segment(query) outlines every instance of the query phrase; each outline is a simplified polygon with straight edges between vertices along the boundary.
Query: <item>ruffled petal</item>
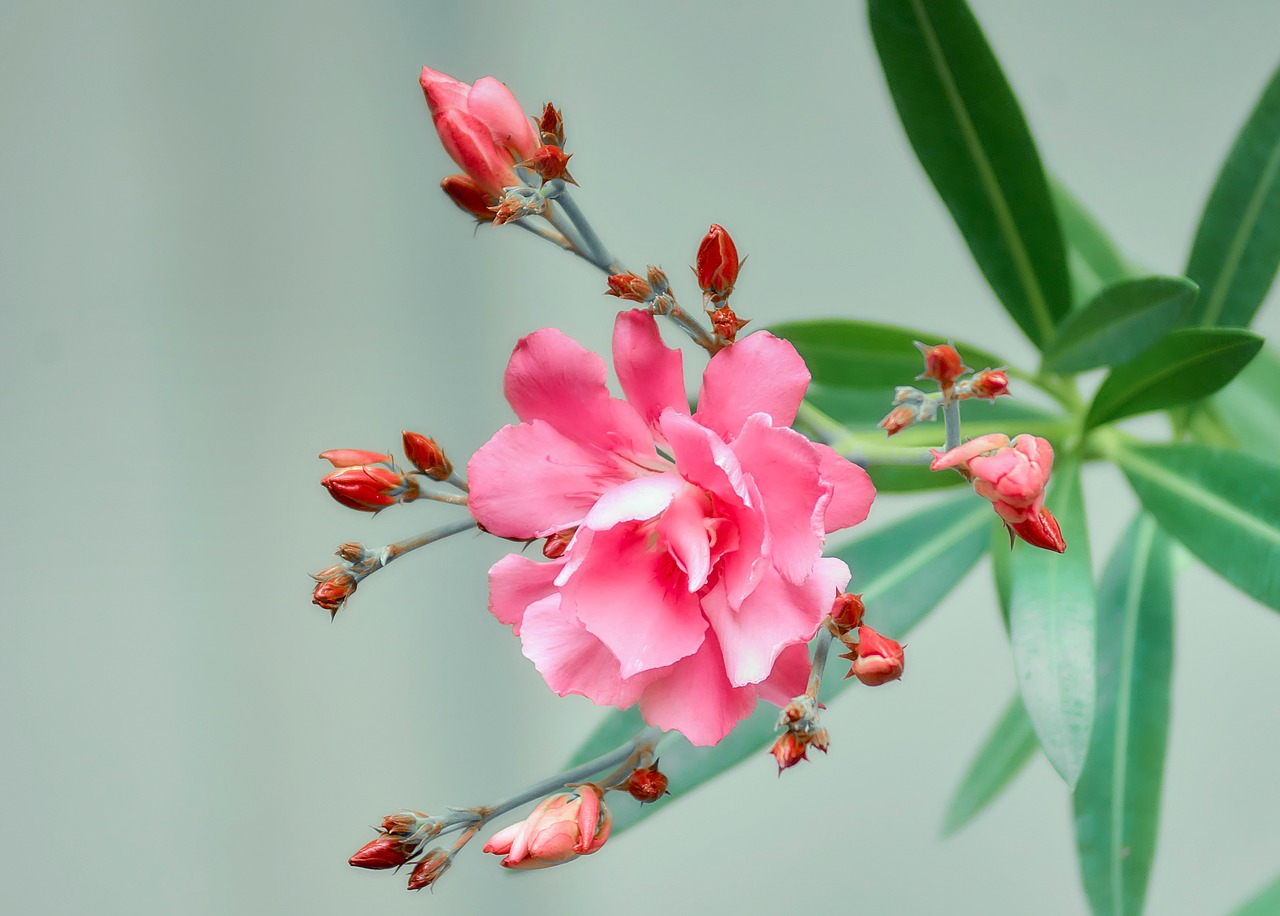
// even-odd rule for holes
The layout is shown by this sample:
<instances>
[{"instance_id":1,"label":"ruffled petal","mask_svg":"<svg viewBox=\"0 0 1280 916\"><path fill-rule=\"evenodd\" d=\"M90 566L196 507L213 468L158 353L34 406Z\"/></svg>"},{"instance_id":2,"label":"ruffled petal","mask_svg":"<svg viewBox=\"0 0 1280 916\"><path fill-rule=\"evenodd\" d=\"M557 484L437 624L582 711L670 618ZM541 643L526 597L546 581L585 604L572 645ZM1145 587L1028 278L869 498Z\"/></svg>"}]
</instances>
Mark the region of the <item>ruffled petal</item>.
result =
<instances>
[{"instance_id":1,"label":"ruffled petal","mask_svg":"<svg viewBox=\"0 0 1280 916\"><path fill-rule=\"evenodd\" d=\"M743 424L741 433L731 446L744 471L751 476L762 497L762 507L771 540L770 558L775 568L792 583L802 583L808 578L820 554L825 534L823 515L830 492L819 477L819 458L806 438L788 428L774 428L766 414L754 414Z\"/></svg>"},{"instance_id":2,"label":"ruffled petal","mask_svg":"<svg viewBox=\"0 0 1280 916\"><path fill-rule=\"evenodd\" d=\"M789 646L780 653L768 678L756 685L757 694L759 698L779 707L787 705L791 699L805 692L811 671L811 661L807 645L802 643Z\"/></svg>"},{"instance_id":3,"label":"ruffled petal","mask_svg":"<svg viewBox=\"0 0 1280 916\"><path fill-rule=\"evenodd\" d=\"M840 456L835 450L825 444L815 443L811 445L819 457L820 465L819 472L823 482L831 487L831 497L826 506L824 517L824 530L828 533L859 524L866 519L876 494L875 487L866 471L861 467Z\"/></svg>"},{"instance_id":4,"label":"ruffled petal","mask_svg":"<svg viewBox=\"0 0 1280 916\"><path fill-rule=\"evenodd\" d=\"M723 659L713 632L708 632L706 640L696 654L672 666L665 676L646 687L640 698L640 709L645 722L660 728L679 730L693 745L704 746L714 745L726 736L736 724L752 712L756 703L756 690L751 687L733 688L725 675Z\"/></svg>"},{"instance_id":5,"label":"ruffled petal","mask_svg":"<svg viewBox=\"0 0 1280 916\"><path fill-rule=\"evenodd\" d=\"M811 377L803 360L790 343L761 330L723 349L711 359L705 371L695 419L729 439L737 436L748 416L759 411L769 414L775 427L791 426Z\"/></svg>"},{"instance_id":6,"label":"ruffled petal","mask_svg":"<svg viewBox=\"0 0 1280 916\"><path fill-rule=\"evenodd\" d=\"M476 81L467 99L467 110L487 125L496 144L512 149L520 160L531 158L538 147L538 138L533 128L531 119L524 113L518 101L505 84L494 78L486 76Z\"/></svg>"},{"instance_id":7,"label":"ruffled petal","mask_svg":"<svg viewBox=\"0 0 1280 916\"><path fill-rule=\"evenodd\" d=\"M459 167L491 195L501 197L504 188L516 185L518 181L508 157L496 148L490 130L475 117L460 109L448 109L436 116L434 121L443 148Z\"/></svg>"},{"instance_id":8,"label":"ruffled petal","mask_svg":"<svg viewBox=\"0 0 1280 916\"><path fill-rule=\"evenodd\" d=\"M613 352L615 371L627 400L641 415L655 432L660 433L659 418L666 407L687 415L689 411L683 376L682 357L679 350L668 348L661 339L654 316L645 310L636 309L618 313L613 338Z\"/></svg>"},{"instance_id":9,"label":"ruffled petal","mask_svg":"<svg viewBox=\"0 0 1280 916\"><path fill-rule=\"evenodd\" d=\"M658 523L657 529L660 541L687 578L686 588L689 593L697 592L706 584L711 566L711 548L708 524L709 499L705 493L691 486L686 486L680 497L673 501Z\"/></svg>"},{"instance_id":10,"label":"ruffled petal","mask_svg":"<svg viewBox=\"0 0 1280 916\"><path fill-rule=\"evenodd\" d=\"M554 581L565 561L540 562L517 554L508 554L491 567L488 574L489 590L489 611L501 622L514 628L515 635L520 635L522 622L525 611L531 604L557 593Z\"/></svg>"},{"instance_id":11,"label":"ruffled petal","mask_svg":"<svg viewBox=\"0 0 1280 916\"><path fill-rule=\"evenodd\" d=\"M572 694L584 696L599 705L626 707L635 703L653 676L647 672L627 679L622 676L617 658L592 634L561 610L559 596L549 596L529 606L525 612L521 634L523 654L530 659L552 690L561 696Z\"/></svg>"},{"instance_id":12,"label":"ruffled petal","mask_svg":"<svg viewBox=\"0 0 1280 916\"><path fill-rule=\"evenodd\" d=\"M656 517L668 508L676 494L687 485L675 472L655 475L644 475L609 489L595 504L585 517L584 524L595 530L606 530L626 521L642 521Z\"/></svg>"},{"instance_id":13,"label":"ruffled petal","mask_svg":"<svg viewBox=\"0 0 1280 916\"><path fill-rule=\"evenodd\" d=\"M579 524L604 492L626 479L626 470L612 461L610 455L583 447L541 420L502 428L473 455L467 467L471 488L468 508L489 533L502 537L523 538L543 537Z\"/></svg>"}]
</instances>

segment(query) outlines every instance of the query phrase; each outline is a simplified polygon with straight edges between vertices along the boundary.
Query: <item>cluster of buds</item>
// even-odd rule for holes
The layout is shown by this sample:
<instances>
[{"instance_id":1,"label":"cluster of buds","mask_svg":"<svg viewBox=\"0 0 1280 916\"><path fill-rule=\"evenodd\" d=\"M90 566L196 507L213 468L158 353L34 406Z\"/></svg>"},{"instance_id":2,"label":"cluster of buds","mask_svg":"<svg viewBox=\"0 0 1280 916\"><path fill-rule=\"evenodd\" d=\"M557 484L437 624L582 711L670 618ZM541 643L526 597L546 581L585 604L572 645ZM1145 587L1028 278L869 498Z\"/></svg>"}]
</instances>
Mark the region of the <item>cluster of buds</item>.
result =
<instances>
[{"instance_id":1,"label":"cluster of buds","mask_svg":"<svg viewBox=\"0 0 1280 916\"><path fill-rule=\"evenodd\" d=\"M775 727L785 729L775 742L770 751L777 763L779 773L807 759L807 752L810 747L826 753L829 747L829 734L826 728L820 725L818 711L821 707L816 698L807 693L792 699L782 710Z\"/></svg>"},{"instance_id":2,"label":"cluster of buds","mask_svg":"<svg viewBox=\"0 0 1280 916\"><path fill-rule=\"evenodd\" d=\"M349 542L341 545L336 552L341 561L311 576L317 582L313 592L313 604L329 611L332 619L354 593L360 581L380 565L378 556L359 543Z\"/></svg>"},{"instance_id":3,"label":"cluster of buds","mask_svg":"<svg viewBox=\"0 0 1280 916\"><path fill-rule=\"evenodd\" d=\"M957 350L950 344L928 345L916 340L915 344L924 357L925 370L917 379L931 379L937 382L941 391L931 395L911 386L901 386L895 389L893 408L878 424L890 436L916 423L935 420L939 406L970 398L993 399L1002 395L1009 395L1007 373L1002 369L986 368L965 378L965 373L973 372L964 363Z\"/></svg>"},{"instance_id":4,"label":"cluster of buds","mask_svg":"<svg viewBox=\"0 0 1280 916\"><path fill-rule=\"evenodd\" d=\"M351 866L375 870L397 869L408 864L415 864L408 883L409 890L417 890L431 885L452 865L452 855L439 848L423 851L426 842L438 835L443 827L440 821L416 811L403 811L384 818L378 837L361 847L348 861Z\"/></svg>"},{"instance_id":5,"label":"cluster of buds","mask_svg":"<svg viewBox=\"0 0 1280 916\"><path fill-rule=\"evenodd\" d=\"M936 417L938 400L911 386L898 386L895 390L892 410L877 425L886 430L886 434L890 436L918 422L931 421Z\"/></svg>"},{"instance_id":6,"label":"cluster of buds","mask_svg":"<svg viewBox=\"0 0 1280 916\"><path fill-rule=\"evenodd\" d=\"M668 314L675 305L674 297L670 290L669 282L665 272L655 266L649 265L643 278L636 274L628 272L608 276L605 294L624 300L646 305L656 314Z\"/></svg>"},{"instance_id":7,"label":"cluster of buds","mask_svg":"<svg viewBox=\"0 0 1280 916\"><path fill-rule=\"evenodd\" d=\"M700 243L696 257L694 272L703 294L703 306L711 322L716 341L721 346L732 344L736 339L736 335L750 320L738 318L727 302L734 289L741 265L736 246L728 232L719 224L712 224Z\"/></svg>"},{"instance_id":8,"label":"cluster of buds","mask_svg":"<svg viewBox=\"0 0 1280 916\"><path fill-rule=\"evenodd\" d=\"M603 802L603 790L595 784L586 784L576 787L575 793L555 795L544 799L525 820L499 831L484 846L484 852L503 856L501 865L508 869L529 870L554 866L598 851L608 839L612 825L612 816Z\"/></svg>"},{"instance_id":9,"label":"cluster of buds","mask_svg":"<svg viewBox=\"0 0 1280 916\"><path fill-rule=\"evenodd\" d=\"M1045 489L1050 477L1054 456L1051 444L1042 438L1024 434L1013 439L1001 434L989 434L974 439L946 452L930 450L934 457L930 470L956 469L972 482L975 492L990 502L1010 533L1011 546L1015 536L1034 546L1062 553L1066 548L1058 523L1044 503Z\"/></svg>"},{"instance_id":10,"label":"cluster of buds","mask_svg":"<svg viewBox=\"0 0 1280 916\"><path fill-rule=\"evenodd\" d=\"M431 495L422 489L415 477L419 475L441 482L450 480L453 474L453 466L439 445L432 439L414 432L403 431L402 438L405 455L416 470L405 474L389 454L355 449L339 449L322 452L319 457L330 462L337 470L324 476L321 482L335 500L345 507L376 513L392 505L411 502Z\"/></svg>"}]
</instances>

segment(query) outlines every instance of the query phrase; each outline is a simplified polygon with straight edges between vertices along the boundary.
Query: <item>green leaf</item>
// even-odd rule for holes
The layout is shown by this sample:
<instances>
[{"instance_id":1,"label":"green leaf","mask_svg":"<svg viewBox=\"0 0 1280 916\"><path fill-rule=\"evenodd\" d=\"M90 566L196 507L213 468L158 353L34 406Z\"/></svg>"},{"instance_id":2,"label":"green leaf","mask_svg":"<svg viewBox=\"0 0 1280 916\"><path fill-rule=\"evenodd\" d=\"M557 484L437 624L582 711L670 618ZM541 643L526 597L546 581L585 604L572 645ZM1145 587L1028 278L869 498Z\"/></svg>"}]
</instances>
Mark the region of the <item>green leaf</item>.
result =
<instances>
[{"instance_id":1,"label":"green leaf","mask_svg":"<svg viewBox=\"0 0 1280 916\"><path fill-rule=\"evenodd\" d=\"M1274 916L1280 912L1280 876L1278 876L1270 883L1261 889L1238 909L1233 912L1232 916Z\"/></svg>"},{"instance_id":2,"label":"green leaf","mask_svg":"<svg viewBox=\"0 0 1280 916\"><path fill-rule=\"evenodd\" d=\"M959 830L990 804L1012 780L1030 759L1038 746L1035 732L1019 697L1015 694L1005 711L975 756L959 786L951 798L942 828L942 836L949 836Z\"/></svg>"},{"instance_id":3,"label":"green leaf","mask_svg":"<svg viewBox=\"0 0 1280 916\"><path fill-rule=\"evenodd\" d=\"M1267 459L1280 454L1280 355L1274 350L1264 347L1233 381L1213 398L1213 402L1223 423L1240 450Z\"/></svg>"},{"instance_id":4,"label":"green leaf","mask_svg":"<svg viewBox=\"0 0 1280 916\"><path fill-rule=\"evenodd\" d=\"M917 156L957 224L976 261L1009 314L1037 347L1047 342L1057 324L1070 310L1070 292L1064 245L1040 159L1017 101L967 4L954 0L872 0L868 4L872 35L897 111Z\"/></svg>"},{"instance_id":5,"label":"green leaf","mask_svg":"<svg viewBox=\"0 0 1280 916\"><path fill-rule=\"evenodd\" d=\"M854 575L851 587L862 590L868 618L877 630L898 639L937 605L979 559L987 548L986 528L991 511L988 503L968 493L945 500L866 534L833 553L848 562ZM677 733L669 733L656 748L673 794L651 804L609 803L614 815L614 834L638 822L751 756L766 766L765 750L774 738L778 708L762 702L753 715L739 724L729 736L715 747L695 747ZM641 723L634 710L612 711L573 760L579 763L619 745L639 730ZM821 698L827 703L854 682L842 680L841 662L833 656L827 668ZM856 742L851 735L845 745L838 734L833 741L837 754L843 747L854 751Z\"/></svg>"},{"instance_id":6,"label":"green leaf","mask_svg":"<svg viewBox=\"0 0 1280 916\"><path fill-rule=\"evenodd\" d=\"M815 383L821 386L844 389L876 389L887 393L882 418L888 411L895 386L910 385L924 370L922 355L913 343L917 340L932 344L940 342L936 335L897 326L842 319L827 319L781 323L768 328L772 333L791 342L806 362ZM1004 361L969 344L955 343L956 348L969 366L975 369L1008 365Z\"/></svg>"},{"instance_id":7,"label":"green leaf","mask_svg":"<svg viewBox=\"0 0 1280 916\"><path fill-rule=\"evenodd\" d=\"M1143 504L1165 530L1221 576L1265 605L1280 611L1280 464L1236 451L1193 444L1153 446L1125 445L1113 454Z\"/></svg>"},{"instance_id":8,"label":"green leaf","mask_svg":"<svg viewBox=\"0 0 1280 916\"><path fill-rule=\"evenodd\" d=\"M1105 288L1081 309L1069 314L1046 350L1044 364L1046 370L1058 373L1075 373L1122 362L1136 356L1183 323L1196 299L1197 286L1184 278L1150 276L1119 281Z\"/></svg>"},{"instance_id":9,"label":"green leaf","mask_svg":"<svg viewBox=\"0 0 1280 916\"><path fill-rule=\"evenodd\" d=\"M1086 419L1086 429L1141 413L1167 408L1197 400L1217 391L1234 378L1262 347L1263 338L1248 331L1230 328L1189 328L1173 332L1132 360L1114 367L1096 393Z\"/></svg>"},{"instance_id":10,"label":"green leaf","mask_svg":"<svg viewBox=\"0 0 1280 916\"><path fill-rule=\"evenodd\" d=\"M871 431L892 409L892 388L888 387L872 390L834 387L812 382L804 398L849 431ZM1027 403L1018 397L1004 397L993 400L971 399L965 401L962 407L966 429L1016 425L1060 421L1060 416ZM935 444L940 444L945 437L941 421L912 428L936 430ZM905 431L889 441L903 441ZM876 435L881 441L886 437L882 430L877 430ZM908 384L915 377L908 377Z\"/></svg>"},{"instance_id":11,"label":"green leaf","mask_svg":"<svg viewBox=\"0 0 1280 916\"><path fill-rule=\"evenodd\" d=\"M1234 143L1205 206L1188 261L1187 275L1199 284L1204 293L1190 320L1203 325L1249 326L1280 268L1280 69L1276 70Z\"/></svg>"},{"instance_id":12,"label":"green leaf","mask_svg":"<svg viewBox=\"0 0 1280 916\"><path fill-rule=\"evenodd\" d=\"M1169 699L1173 652L1173 544L1149 515L1140 515L1121 538L1102 579L1098 595L1097 703L1088 757L1073 796L1077 847L1085 889L1094 913L1141 915L1156 845L1161 791L1169 721Z\"/></svg>"},{"instance_id":13,"label":"green leaf","mask_svg":"<svg viewBox=\"0 0 1280 916\"><path fill-rule=\"evenodd\" d=\"M1003 624L1007 637L1010 629L1012 590L1012 544L1010 538L1010 533L1002 521L997 517L992 527L992 539L990 547L993 580Z\"/></svg>"},{"instance_id":14,"label":"green leaf","mask_svg":"<svg viewBox=\"0 0 1280 916\"><path fill-rule=\"evenodd\" d=\"M871 464L866 468L878 493L902 493L929 490L951 489L968 483L956 473L939 473L930 471L928 466L904 466L884 464L880 465Z\"/></svg>"},{"instance_id":15,"label":"green leaf","mask_svg":"<svg viewBox=\"0 0 1280 916\"><path fill-rule=\"evenodd\" d=\"M1047 503L1058 521L1068 550L1062 555L1018 543L1012 564L1011 645L1022 698L1046 756L1070 787L1074 787L1084 764L1094 711L1095 667L1095 600L1079 465L1067 461L1057 470Z\"/></svg>"},{"instance_id":16,"label":"green leaf","mask_svg":"<svg viewBox=\"0 0 1280 916\"><path fill-rule=\"evenodd\" d=\"M1135 272L1127 263L1103 228L1062 183L1050 176L1050 191L1067 247L1067 259L1074 305L1079 305L1091 299L1102 288L1132 276Z\"/></svg>"}]
</instances>

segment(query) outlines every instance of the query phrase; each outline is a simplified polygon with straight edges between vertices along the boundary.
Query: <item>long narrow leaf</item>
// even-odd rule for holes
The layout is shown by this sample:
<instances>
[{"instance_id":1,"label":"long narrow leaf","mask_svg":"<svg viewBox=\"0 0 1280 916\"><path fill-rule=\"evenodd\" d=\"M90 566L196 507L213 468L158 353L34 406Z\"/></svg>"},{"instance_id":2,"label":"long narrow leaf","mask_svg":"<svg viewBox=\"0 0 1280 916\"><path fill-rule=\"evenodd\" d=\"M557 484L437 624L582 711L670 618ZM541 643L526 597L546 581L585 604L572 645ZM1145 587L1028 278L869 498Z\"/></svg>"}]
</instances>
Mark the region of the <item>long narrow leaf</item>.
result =
<instances>
[{"instance_id":1,"label":"long narrow leaf","mask_svg":"<svg viewBox=\"0 0 1280 916\"><path fill-rule=\"evenodd\" d=\"M1203 294L1191 320L1203 325L1249 326L1280 268L1280 69L1276 70L1230 151L1204 209L1188 262L1187 275L1200 285Z\"/></svg>"},{"instance_id":2,"label":"long narrow leaf","mask_svg":"<svg viewBox=\"0 0 1280 916\"><path fill-rule=\"evenodd\" d=\"M1058 215L1066 247L1073 302L1078 307L1093 298L1102 288L1133 276L1136 272L1125 260L1112 240L1098 222L1062 183L1050 177L1051 196Z\"/></svg>"},{"instance_id":3,"label":"long narrow leaf","mask_svg":"<svg viewBox=\"0 0 1280 916\"><path fill-rule=\"evenodd\" d=\"M1085 890L1095 913L1136 916L1141 913L1155 850L1169 717L1169 697L1173 650L1173 544L1149 515L1141 515L1124 534L1104 574L1098 596L1098 648L1097 703L1088 759L1073 795L1077 847Z\"/></svg>"},{"instance_id":4,"label":"long narrow leaf","mask_svg":"<svg viewBox=\"0 0 1280 916\"><path fill-rule=\"evenodd\" d=\"M1260 457L1271 458L1280 453L1280 356L1275 350L1264 347L1258 354L1227 387L1214 396L1213 403L1231 436L1238 444L1239 449Z\"/></svg>"},{"instance_id":5,"label":"long narrow leaf","mask_svg":"<svg viewBox=\"0 0 1280 916\"><path fill-rule=\"evenodd\" d=\"M1009 314L1037 347L1045 344L1070 308L1070 292L1064 245L1040 159L1017 102L976 20L963 0L870 0L868 7L872 35L898 114L917 156L955 220L978 265Z\"/></svg>"},{"instance_id":6,"label":"long narrow leaf","mask_svg":"<svg viewBox=\"0 0 1280 916\"><path fill-rule=\"evenodd\" d=\"M1280 912L1280 876L1277 876L1274 880L1264 887L1232 913L1232 916L1274 916Z\"/></svg>"},{"instance_id":7,"label":"long narrow leaf","mask_svg":"<svg viewBox=\"0 0 1280 916\"><path fill-rule=\"evenodd\" d=\"M990 506L970 493L946 500L866 534L833 554L847 561L854 573L852 586L863 592L868 622L887 635L900 638L941 601L986 551ZM669 777L671 795L653 804L611 803L616 834L691 792L694 788L748 758L757 755L762 766L768 765L763 752L773 739L778 709L763 703L750 718L739 724L725 740L713 747L695 747L677 733L668 734L658 748L664 773ZM619 744L640 728L635 710L611 712L573 760L583 760ZM821 695L825 703L853 683L839 678L839 659L831 659ZM837 753L842 738L834 736L832 754Z\"/></svg>"},{"instance_id":8,"label":"long narrow leaf","mask_svg":"<svg viewBox=\"0 0 1280 916\"><path fill-rule=\"evenodd\" d=\"M1126 446L1114 455L1145 508L1169 533L1218 574L1269 607L1280 611L1280 464L1240 452L1193 444L1154 446Z\"/></svg>"},{"instance_id":9,"label":"long narrow leaf","mask_svg":"<svg viewBox=\"0 0 1280 916\"><path fill-rule=\"evenodd\" d=\"M1019 544L1012 563L1011 644L1022 698L1046 756L1070 787L1074 787L1084 764L1094 712L1095 666L1095 601L1079 465L1065 462L1055 474L1056 479L1047 501L1060 524L1068 550L1062 555Z\"/></svg>"},{"instance_id":10,"label":"long narrow leaf","mask_svg":"<svg viewBox=\"0 0 1280 916\"><path fill-rule=\"evenodd\" d=\"M975 756L950 802L944 818L942 833L946 837L959 830L990 804L1012 780L1031 758L1038 746L1036 734L1020 698L1016 694Z\"/></svg>"}]
</instances>

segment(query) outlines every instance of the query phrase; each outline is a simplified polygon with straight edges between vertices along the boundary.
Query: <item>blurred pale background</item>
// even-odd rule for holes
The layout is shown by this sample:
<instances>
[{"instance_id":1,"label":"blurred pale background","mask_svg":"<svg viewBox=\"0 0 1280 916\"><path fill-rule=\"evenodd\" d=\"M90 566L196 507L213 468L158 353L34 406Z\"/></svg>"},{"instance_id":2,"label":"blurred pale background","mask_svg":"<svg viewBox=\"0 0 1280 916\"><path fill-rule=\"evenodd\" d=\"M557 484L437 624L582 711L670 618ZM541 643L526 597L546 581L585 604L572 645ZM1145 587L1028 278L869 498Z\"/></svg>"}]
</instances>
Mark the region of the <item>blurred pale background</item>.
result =
<instances>
[{"instance_id":1,"label":"blurred pale background","mask_svg":"<svg viewBox=\"0 0 1280 916\"><path fill-rule=\"evenodd\" d=\"M734 305L759 321L840 314L929 326L1030 362L1028 346L1009 329L903 140L880 76L859 3L677 3L5 3L0 6L0 272L3 438L10 459L4 526L3 725L0 898L7 913L527 913L772 912L838 906L843 912L1082 913L1064 787L1039 759L968 831L938 840L943 804L1014 683L984 566L912 634L907 680L881 691L853 691L830 709L831 755L778 778L763 756L578 864L530 876L509 876L471 849L430 899L405 893L402 880L345 865L383 812L483 802L553 769L600 716L587 700L554 698L484 606L484 571L504 545L468 535L410 557L371 580L334 624L308 602L309 578L342 539L384 544L446 516L444 507L412 507L371 519L337 508L317 485L326 447L394 448L402 427L433 433L461 460L508 418L499 375L516 337L554 323L595 348L606 347L613 305L594 270L516 230L474 232L436 189L449 164L437 145L415 79L424 62L464 79L501 76L531 110L550 97L565 109L579 199L622 259L663 264L679 282L707 223L723 222L751 258ZM1048 164L1101 218L1135 259L1160 272L1180 272L1199 209L1226 148L1280 56L1280 5L1273 3L1031 3L977 0L975 7L1017 90ZM1178 661L1160 852L1149 897L1151 913L1221 913L1271 876L1280 861L1277 677L1280 620L1205 572L1180 580ZM1093 474L1095 551L1105 549L1132 503L1121 480ZM1280 331L1274 300L1260 328Z\"/></svg>"}]
</instances>

